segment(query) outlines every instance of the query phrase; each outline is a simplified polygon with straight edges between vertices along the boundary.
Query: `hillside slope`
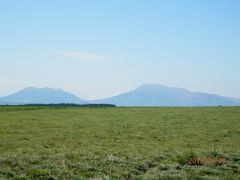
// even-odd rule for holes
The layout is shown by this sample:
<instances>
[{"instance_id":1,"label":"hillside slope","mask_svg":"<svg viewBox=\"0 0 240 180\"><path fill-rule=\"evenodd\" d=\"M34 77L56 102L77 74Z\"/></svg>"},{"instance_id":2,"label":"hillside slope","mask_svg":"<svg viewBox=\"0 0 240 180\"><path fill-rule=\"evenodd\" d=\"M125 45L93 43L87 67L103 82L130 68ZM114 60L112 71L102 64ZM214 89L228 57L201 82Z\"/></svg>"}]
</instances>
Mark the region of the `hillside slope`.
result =
<instances>
[{"instance_id":1,"label":"hillside slope","mask_svg":"<svg viewBox=\"0 0 240 180\"><path fill-rule=\"evenodd\" d=\"M82 104L86 102L76 96L64 91L60 89L48 88L39 88L29 87L24 89L23 89L18 92L8 96L2 97L0 99L0 104L8 104L12 105L21 104L48 104L53 103L51 104L64 103L71 103Z\"/></svg>"},{"instance_id":2,"label":"hillside slope","mask_svg":"<svg viewBox=\"0 0 240 180\"><path fill-rule=\"evenodd\" d=\"M180 88L166 87L161 85L153 84L147 84L140 87L132 91L121 94L110 98L97 100L91 102L98 103L108 103L115 104L119 106L216 106L220 105L229 106L233 106L240 105L240 100L238 99L224 97L213 94L204 93L196 92L192 92L185 89Z\"/></svg>"}]
</instances>

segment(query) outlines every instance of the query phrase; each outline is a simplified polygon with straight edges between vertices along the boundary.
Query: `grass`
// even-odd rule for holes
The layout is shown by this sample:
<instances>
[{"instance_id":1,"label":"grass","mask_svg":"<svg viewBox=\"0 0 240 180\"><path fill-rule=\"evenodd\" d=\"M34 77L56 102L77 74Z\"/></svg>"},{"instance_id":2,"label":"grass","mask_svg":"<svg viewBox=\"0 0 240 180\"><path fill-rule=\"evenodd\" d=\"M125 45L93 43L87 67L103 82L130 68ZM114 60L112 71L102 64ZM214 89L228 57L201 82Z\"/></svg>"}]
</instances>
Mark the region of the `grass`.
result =
<instances>
[{"instance_id":1,"label":"grass","mask_svg":"<svg viewBox=\"0 0 240 180\"><path fill-rule=\"evenodd\" d=\"M63 108L31 107L0 107L0 179L124 179L240 179L240 107L181 108ZM198 158L203 161L203 165L188 165L189 158ZM224 162L219 164L214 163L220 160Z\"/></svg>"}]
</instances>

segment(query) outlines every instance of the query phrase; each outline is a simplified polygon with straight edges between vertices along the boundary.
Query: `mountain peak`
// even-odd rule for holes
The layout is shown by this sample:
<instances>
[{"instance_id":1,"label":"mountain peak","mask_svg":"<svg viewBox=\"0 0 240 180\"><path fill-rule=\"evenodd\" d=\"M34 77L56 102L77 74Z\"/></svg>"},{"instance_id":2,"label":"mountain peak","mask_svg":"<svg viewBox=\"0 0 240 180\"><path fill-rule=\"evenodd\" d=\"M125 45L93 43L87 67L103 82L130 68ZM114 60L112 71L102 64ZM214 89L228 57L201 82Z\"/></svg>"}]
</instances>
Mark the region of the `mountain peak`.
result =
<instances>
[{"instance_id":1,"label":"mountain peak","mask_svg":"<svg viewBox=\"0 0 240 180\"><path fill-rule=\"evenodd\" d=\"M141 84L143 85L139 86L139 88L150 87L163 87L163 85L159 84L151 84L145 83L147 84Z\"/></svg>"},{"instance_id":2,"label":"mountain peak","mask_svg":"<svg viewBox=\"0 0 240 180\"><path fill-rule=\"evenodd\" d=\"M35 87L25 87L27 88L23 88L23 89L19 91L23 91L32 90L39 89Z\"/></svg>"},{"instance_id":3,"label":"mountain peak","mask_svg":"<svg viewBox=\"0 0 240 180\"><path fill-rule=\"evenodd\" d=\"M240 105L240 100L218 96L212 94L204 93L198 93L192 92L186 89L174 87L170 87L164 86L160 84L144 84L132 91L124 93L114 97L96 101L94 102L101 103L107 103L114 104L120 106L219 106L217 105L233 106Z\"/></svg>"},{"instance_id":4,"label":"mountain peak","mask_svg":"<svg viewBox=\"0 0 240 180\"><path fill-rule=\"evenodd\" d=\"M166 87L160 84L144 84L140 86L136 89L145 89L158 88L162 88Z\"/></svg>"},{"instance_id":5,"label":"mountain peak","mask_svg":"<svg viewBox=\"0 0 240 180\"><path fill-rule=\"evenodd\" d=\"M166 86L159 84L144 84L142 85L135 90L140 91L166 91L173 92L171 91L180 92L191 92L189 91L188 90L183 88L173 87Z\"/></svg>"},{"instance_id":6,"label":"mountain peak","mask_svg":"<svg viewBox=\"0 0 240 180\"><path fill-rule=\"evenodd\" d=\"M48 104L68 103L82 104L86 102L74 95L64 91L61 89L57 89L48 87L40 88L32 87L28 87L21 90L14 94L0 98L0 104Z\"/></svg>"}]
</instances>

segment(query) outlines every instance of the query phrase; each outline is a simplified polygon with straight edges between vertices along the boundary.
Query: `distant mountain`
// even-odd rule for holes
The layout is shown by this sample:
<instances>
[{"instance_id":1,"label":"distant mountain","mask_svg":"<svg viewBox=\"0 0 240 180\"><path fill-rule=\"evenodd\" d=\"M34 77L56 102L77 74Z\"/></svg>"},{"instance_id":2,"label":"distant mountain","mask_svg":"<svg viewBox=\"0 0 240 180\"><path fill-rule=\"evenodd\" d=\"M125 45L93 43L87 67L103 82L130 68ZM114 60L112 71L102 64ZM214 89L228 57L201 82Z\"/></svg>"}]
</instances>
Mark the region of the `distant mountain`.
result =
<instances>
[{"instance_id":1,"label":"distant mountain","mask_svg":"<svg viewBox=\"0 0 240 180\"><path fill-rule=\"evenodd\" d=\"M180 88L166 87L161 85L151 84L140 86L140 87L132 91L121 94L110 98L92 101L92 103L107 103L114 104L118 106L216 106L220 105L229 106L240 106L240 99L237 99L219 96L214 94L203 93L197 92L192 92L185 89Z\"/></svg>"},{"instance_id":2,"label":"distant mountain","mask_svg":"<svg viewBox=\"0 0 240 180\"><path fill-rule=\"evenodd\" d=\"M53 104L64 103L68 103L83 104L87 102L81 99L76 96L66 92L60 89L48 88L40 88L28 87L14 94L0 98L0 104L18 105L19 104L48 104L52 103Z\"/></svg>"},{"instance_id":3,"label":"distant mountain","mask_svg":"<svg viewBox=\"0 0 240 180\"><path fill-rule=\"evenodd\" d=\"M84 104L88 104L92 103L97 104L113 104L119 106L216 106L220 105L227 106L240 106L240 99L237 99L219 96L218 95L198 92L192 92L185 89L179 88L167 87L160 85L152 84L148 84L139 87L132 91L128 92L109 98L97 100L87 101L80 98L76 96L66 92L60 89L46 88L36 88L32 87L26 88L14 94L4 97L0 97L0 105L9 104L9 105L28 104L56 104L63 103Z\"/></svg>"}]
</instances>

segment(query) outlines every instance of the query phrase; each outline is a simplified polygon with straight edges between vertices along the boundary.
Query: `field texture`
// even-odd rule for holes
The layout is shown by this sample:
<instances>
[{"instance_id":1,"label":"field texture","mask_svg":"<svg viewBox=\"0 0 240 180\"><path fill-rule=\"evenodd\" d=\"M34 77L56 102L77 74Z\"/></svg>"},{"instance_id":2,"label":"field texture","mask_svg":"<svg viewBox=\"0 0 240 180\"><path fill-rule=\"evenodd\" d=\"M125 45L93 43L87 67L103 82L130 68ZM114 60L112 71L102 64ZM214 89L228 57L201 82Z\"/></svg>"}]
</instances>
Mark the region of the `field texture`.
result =
<instances>
[{"instance_id":1,"label":"field texture","mask_svg":"<svg viewBox=\"0 0 240 180\"><path fill-rule=\"evenodd\" d=\"M25 107L0 107L0 179L240 179L240 107L185 108L69 108Z\"/></svg>"}]
</instances>

